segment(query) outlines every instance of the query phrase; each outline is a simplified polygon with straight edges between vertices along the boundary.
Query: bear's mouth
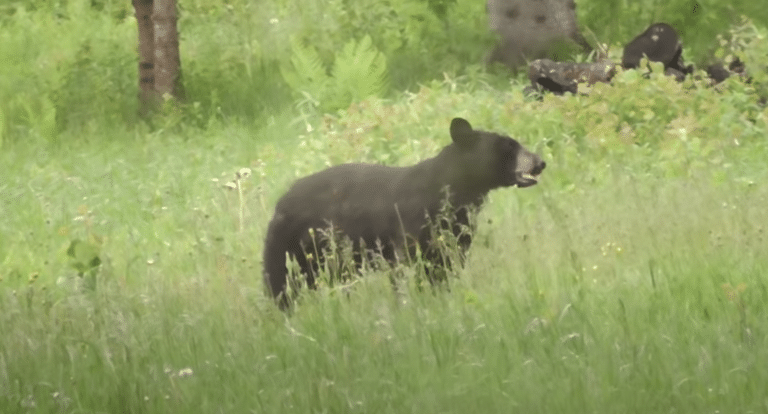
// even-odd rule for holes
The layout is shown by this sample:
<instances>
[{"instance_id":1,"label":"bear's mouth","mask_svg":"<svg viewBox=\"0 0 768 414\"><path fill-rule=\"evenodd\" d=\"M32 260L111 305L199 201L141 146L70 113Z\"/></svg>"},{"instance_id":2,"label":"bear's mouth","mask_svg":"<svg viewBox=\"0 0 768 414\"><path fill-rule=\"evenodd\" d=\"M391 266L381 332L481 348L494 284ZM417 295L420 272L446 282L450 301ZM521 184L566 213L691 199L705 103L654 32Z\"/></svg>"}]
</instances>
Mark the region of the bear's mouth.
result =
<instances>
[{"instance_id":1,"label":"bear's mouth","mask_svg":"<svg viewBox=\"0 0 768 414\"><path fill-rule=\"evenodd\" d=\"M516 172L516 185L520 188L528 187L537 184L541 173L535 174L528 172Z\"/></svg>"},{"instance_id":2,"label":"bear's mouth","mask_svg":"<svg viewBox=\"0 0 768 414\"><path fill-rule=\"evenodd\" d=\"M529 152L526 150L522 149L518 152L516 166L514 173L514 180L517 187L522 188L532 186L538 183L540 175L546 167L546 163L537 155Z\"/></svg>"}]
</instances>

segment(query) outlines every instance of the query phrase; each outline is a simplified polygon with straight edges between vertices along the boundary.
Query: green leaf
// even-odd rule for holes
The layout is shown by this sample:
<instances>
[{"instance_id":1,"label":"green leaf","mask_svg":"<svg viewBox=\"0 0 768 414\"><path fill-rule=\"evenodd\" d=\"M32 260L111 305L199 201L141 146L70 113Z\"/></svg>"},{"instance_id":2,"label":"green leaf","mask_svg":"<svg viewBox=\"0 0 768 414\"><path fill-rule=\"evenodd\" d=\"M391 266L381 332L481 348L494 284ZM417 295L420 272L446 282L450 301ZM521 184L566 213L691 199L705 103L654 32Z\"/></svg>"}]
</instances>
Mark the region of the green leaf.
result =
<instances>
[{"instance_id":1,"label":"green leaf","mask_svg":"<svg viewBox=\"0 0 768 414\"><path fill-rule=\"evenodd\" d=\"M66 253L69 257L73 259L71 265L81 274L82 274L97 267L101 264L101 260L99 256L99 248L96 244L80 240L81 239L75 239L71 241Z\"/></svg>"},{"instance_id":2,"label":"green leaf","mask_svg":"<svg viewBox=\"0 0 768 414\"><path fill-rule=\"evenodd\" d=\"M352 40L345 45L342 50L336 57L332 73L335 95L333 103L337 108L349 105L350 102L362 100L371 96L379 95L386 90L388 83L386 60L385 56L373 45L370 36L366 35L363 39L358 42Z\"/></svg>"},{"instance_id":3,"label":"green leaf","mask_svg":"<svg viewBox=\"0 0 768 414\"><path fill-rule=\"evenodd\" d=\"M310 94L314 99L322 100L330 82L330 78L316 49L312 47L305 47L297 39L291 39L291 44L293 53L289 64L281 65L280 70L284 80L296 94Z\"/></svg>"}]
</instances>

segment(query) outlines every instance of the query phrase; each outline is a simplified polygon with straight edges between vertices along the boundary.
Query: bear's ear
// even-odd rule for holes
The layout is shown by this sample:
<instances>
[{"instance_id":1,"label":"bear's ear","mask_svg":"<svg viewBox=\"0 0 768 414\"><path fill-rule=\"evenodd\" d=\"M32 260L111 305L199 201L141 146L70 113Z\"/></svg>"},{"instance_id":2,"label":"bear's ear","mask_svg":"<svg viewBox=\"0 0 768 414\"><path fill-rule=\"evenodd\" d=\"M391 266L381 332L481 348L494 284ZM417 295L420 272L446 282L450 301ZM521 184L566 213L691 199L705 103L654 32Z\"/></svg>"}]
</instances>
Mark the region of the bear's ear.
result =
<instances>
[{"instance_id":1,"label":"bear's ear","mask_svg":"<svg viewBox=\"0 0 768 414\"><path fill-rule=\"evenodd\" d=\"M469 122L462 118L454 118L451 123L450 128L450 134L453 142L462 147L471 146L477 139L476 135Z\"/></svg>"}]
</instances>

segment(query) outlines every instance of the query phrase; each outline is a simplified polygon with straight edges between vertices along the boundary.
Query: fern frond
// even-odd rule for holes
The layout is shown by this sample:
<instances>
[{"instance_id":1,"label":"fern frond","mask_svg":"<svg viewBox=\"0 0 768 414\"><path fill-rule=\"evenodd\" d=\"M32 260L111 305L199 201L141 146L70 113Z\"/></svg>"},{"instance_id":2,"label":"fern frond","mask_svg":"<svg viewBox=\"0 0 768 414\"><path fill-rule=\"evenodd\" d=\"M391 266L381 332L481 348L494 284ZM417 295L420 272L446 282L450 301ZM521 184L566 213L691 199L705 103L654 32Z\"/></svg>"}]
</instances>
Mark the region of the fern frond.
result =
<instances>
[{"instance_id":1,"label":"fern frond","mask_svg":"<svg viewBox=\"0 0 768 414\"><path fill-rule=\"evenodd\" d=\"M302 45L301 42L293 38L291 41L292 54L290 64L285 64L281 65L280 69L282 77L295 93L300 94L308 94L317 99L322 101L330 83L330 77L317 51L312 47Z\"/></svg>"},{"instance_id":2,"label":"fern frond","mask_svg":"<svg viewBox=\"0 0 768 414\"><path fill-rule=\"evenodd\" d=\"M385 91L388 85L388 75L385 56L373 45L370 36L366 36L358 42L350 40L336 56L332 72L334 96L333 100L337 107L343 107L354 101L359 101L371 96L379 95Z\"/></svg>"}]
</instances>

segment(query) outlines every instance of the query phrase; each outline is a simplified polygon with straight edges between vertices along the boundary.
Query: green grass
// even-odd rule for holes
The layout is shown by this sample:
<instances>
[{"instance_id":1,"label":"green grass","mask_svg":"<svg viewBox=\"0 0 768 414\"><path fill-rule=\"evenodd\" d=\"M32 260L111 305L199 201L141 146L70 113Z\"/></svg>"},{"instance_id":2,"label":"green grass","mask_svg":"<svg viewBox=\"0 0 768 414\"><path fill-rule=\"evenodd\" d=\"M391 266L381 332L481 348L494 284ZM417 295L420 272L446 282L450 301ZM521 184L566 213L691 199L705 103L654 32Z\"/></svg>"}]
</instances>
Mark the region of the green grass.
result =
<instances>
[{"instance_id":1,"label":"green grass","mask_svg":"<svg viewBox=\"0 0 768 414\"><path fill-rule=\"evenodd\" d=\"M750 85L731 78L716 90L691 79L680 85L656 74L619 73L610 87L597 85L588 96L545 97L541 102L524 99L521 84L470 66L483 53L473 48L475 19L453 20L446 29L411 17L426 5L392 1L393 15L381 4L333 2L331 6L354 13L330 13L319 22L277 1L256 12L249 1L232 1L229 8L203 0L182 2L182 56L190 102L180 108L169 108L149 125L136 120L130 3L71 1L28 4L28 12L0 5L0 46L12 59L0 63L0 319L0 413L264 413L439 413L499 412L542 413L758 413L767 412L768 302L768 186L768 109L760 100L766 92L765 26L744 24L721 52L742 55L754 80ZM303 295L289 318L265 296L261 273L262 240L275 203L294 179L333 164L358 160L404 166L434 155L449 141L448 126L453 116L464 116L477 128L507 133L541 155L548 165L538 186L493 192L483 210L466 267L451 280L451 291L420 292L410 278L399 297L394 296L386 272L370 272L344 291L326 286ZM319 53L327 65L336 48L365 33L360 24L380 19L382 28L397 28L401 18L411 23L403 32L382 30L370 36L390 62L391 91L326 115L309 98L292 105L278 67L290 57L287 33L316 34ZM629 27L601 27L614 42L644 25L643 19L661 12L633 7L620 12L638 17ZM239 193L224 186L245 166L253 171ZM600 22L596 2L578 3L585 22ZM481 6L460 0L448 16L467 14ZM425 36L424 43L399 42Z\"/></svg>"},{"instance_id":2,"label":"green grass","mask_svg":"<svg viewBox=\"0 0 768 414\"><path fill-rule=\"evenodd\" d=\"M114 139L72 144L13 146L0 159L7 178L2 184L0 333L0 412L492 412L760 412L768 408L763 392L768 382L762 363L768 355L766 298L768 195L765 166L768 112L748 98L727 100L710 89L641 97L654 86L684 88L660 79L619 78L612 90L596 91L594 97L547 97L542 103L523 100L519 85L504 93L465 78L436 83L393 102L370 100L350 108L342 117L281 118L262 128L216 124L205 130L180 127L152 133L104 129ZM344 160L369 160L405 165L431 155L448 142L447 125L453 115L467 116L476 127L508 132L544 156L549 165L540 184L529 189L496 191L485 207L469 260L448 292L418 292L411 283L397 301L383 272L368 274L343 295L329 287L303 296L292 318L283 316L264 295L259 264L264 232L273 204L294 178ZM623 105L620 115L648 106L660 119L632 122L638 144L626 145L620 117L594 122L601 105ZM244 166L254 171L243 184L244 208L235 192L221 186ZM692 107L690 133L682 137L678 117L667 113L682 104ZM87 262L94 254L103 262L92 275L78 276L73 261ZM74 239L93 249L73 258L66 253ZM725 94L745 93L734 79ZM634 92L638 96L629 103L622 97Z\"/></svg>"}]
</instances>

